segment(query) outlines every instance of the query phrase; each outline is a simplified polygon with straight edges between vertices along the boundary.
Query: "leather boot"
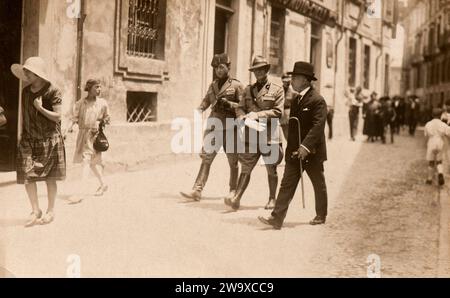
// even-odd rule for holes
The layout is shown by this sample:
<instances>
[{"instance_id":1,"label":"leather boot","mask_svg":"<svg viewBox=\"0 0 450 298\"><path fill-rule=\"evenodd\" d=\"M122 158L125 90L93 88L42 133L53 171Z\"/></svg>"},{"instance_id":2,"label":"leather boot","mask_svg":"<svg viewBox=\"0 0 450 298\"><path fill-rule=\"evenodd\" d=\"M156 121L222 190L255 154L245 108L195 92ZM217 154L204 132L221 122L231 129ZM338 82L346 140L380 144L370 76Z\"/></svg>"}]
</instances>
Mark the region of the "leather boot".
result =
<instances>
[{"instance_id":1,"label":"leather boot","mask_svg":"<svg viewBox=\"0 0 450 298\"><path fill-rule=\"evenodd\" d=\"M230 167L230 180L229 182L230 192L232 191L236 191L238 184L239 172L239 168L238 166L236 167Z\"/></svg>"},{"instance_id":2,"label":"leather boot","mask_svg":"<svg viewBox=\"0 0 450 298\"><path fill-rule=\"evenodd\" d=\"M240 206L240 201L242 197L242 196L246 189L250 181L250 174L246 174L242 173L241 174L239 178L238 185L235 196L231 199L225 199L225 204L231 207L235 210L238 210Z\"/></svg>"},{"instance_id":3,"label":"leather boot","mask_svg":"<svg viewBox=\"0 0 450 298\"><path fill-rule=\"evenodd\" d=\"M237 167L230 167L230 179L229 183L230 191L227 197L225 198L228 198L230 200L235 196L237 187L238 185L239 172L239 168Z\"/></svg>"},{"instance_id":4,"label":"leather boot","mask_svg":"<svg viewBox=\"0 0 450 298\"><path fill-rule=\"evenodd\" d=\"M271 210L275 208L276 196L276 192L278 184L278 176L268 176L269 192L270 192L269 199L269 200L265 207L266 210Z\"/></svg>"},{"instance_id":5,"label":"leather boot","mask_svg":"<svg viewBox=\"0 0 450 298\"><path fill-rule=\"evenodd\" d=\"M188 192L180 192L181 195L186 198L195 200L196 201L200 201L201 199L201 194L204 187L208 178L210 169L210 165L208 164L202 163L192 191Z\"/></svg>"}]
</instances>

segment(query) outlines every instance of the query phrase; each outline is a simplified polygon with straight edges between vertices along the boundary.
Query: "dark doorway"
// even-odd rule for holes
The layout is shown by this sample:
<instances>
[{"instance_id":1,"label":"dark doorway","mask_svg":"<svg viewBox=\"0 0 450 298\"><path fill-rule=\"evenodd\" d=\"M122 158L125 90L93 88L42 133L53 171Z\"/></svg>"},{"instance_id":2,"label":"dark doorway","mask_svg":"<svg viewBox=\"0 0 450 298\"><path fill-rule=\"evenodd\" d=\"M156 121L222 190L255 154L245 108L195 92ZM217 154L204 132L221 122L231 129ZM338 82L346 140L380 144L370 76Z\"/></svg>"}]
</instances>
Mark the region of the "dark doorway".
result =
<instances>
[{"instance_id":1,"label":"dark doorway","mask_svg":"<svg viewBox=\"0 0 450 298\"><path fill-rule=\"evenodd\" d=\"M232 0L216 0L215 20L214 43L214 54L228 53L228 45L229 23L229 18L233 15L234 11L231 6L232 4ZM216 80L216 74L213 70L213 79Z\"/></svg>"},{"instance_id":2,"label":"dark doorway","mask_svg":"<svg viewBox=\"0 0 450 298\"><path fill-rule=\"evenodd\" d=\"M214 48L214 54L226 53L228 48L228 44L229 18L233 15L234 11L231 6L232 5L231 0L216 0L215 23Z\"/></svg>"},{"instance_id":3,"label":"dark doorway","mask_svg":"<svg viewBox=\"0 0 450 298\"><path fill-rule=\"evenodd\" d=\"M22 1L0 1L0 104L3 108L8 121L6 126L0 128L0 171L9 171L14 170L17 138L19 91L19 80L13 76L10 70L10 66L14 63L20 63L21 42Z\"/></svg>"}]
</instances>

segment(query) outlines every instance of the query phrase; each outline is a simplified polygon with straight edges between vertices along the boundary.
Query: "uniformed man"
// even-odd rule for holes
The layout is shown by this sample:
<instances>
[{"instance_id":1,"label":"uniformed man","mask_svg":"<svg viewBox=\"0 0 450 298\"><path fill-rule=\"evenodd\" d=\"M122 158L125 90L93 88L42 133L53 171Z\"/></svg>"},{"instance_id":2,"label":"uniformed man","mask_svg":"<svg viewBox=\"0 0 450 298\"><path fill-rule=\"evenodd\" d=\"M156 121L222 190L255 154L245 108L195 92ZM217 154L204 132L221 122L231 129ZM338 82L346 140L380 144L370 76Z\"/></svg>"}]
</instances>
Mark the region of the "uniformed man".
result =
<instances>
[{"instance_id":1,"label":"uniformed man","mask_svg":"<svg viewBox=\"0 0 450 298\"><path fill-rule=\"evenodd\" d=\"M225 54L219 54L214 56L211 65L214 69L217 78L211 84L206 95L197 110L203 112L211 106L211 113L208 119L211 123L215 120L219 120L222 124L222 128L216 128L209 124L203 138L214 139L214 149L203 147L200 156L202 160L201 166L196 180L191 192L181 192L181 195L187 198L199 201L203 190L208 178L211 165L216 156L219 149L223 147L226 153L230 169L230 177L229 184L230 190L229 197L233 197L236 191L239 173L238 162L238 157L236 145L237 127L227 127L226 122L227 118L236 119L235 107L237 108L240 98L243 92L244 86L237 80L230 77L229 73L231 63L229 57ZM235 146L227 146L227 141L233 137Z\"/></svg>"},{"instance_id":2,"label":"uniformed man","mask_svg":"<svg viewBox=\"0 0 450 298\"><path fill-rule=\"evenodd\" d=\"M284 106L284 93L282 87L269 81L267 76L271 66L263 56L256 56L249 71L253 72L257 80L255 84L247 86L245 90L236 112L239 119L253 121L266 125L266 129L260 135L252 134L258 138L252 138L251 128L246 127L245 140L245 152L239 154L239 160L241 164L241 174L239 178L237 191L234 197L225 199L225 204L235 210L239 210L241 198L249 183L251 172L262 155L265 162L268 175L269 189L269 200L265 208L268 209L273 209L275 205L276 193L278 182L277 166L280 164L283 158L283 153L281 139L281 129L279 124L279 120L282 114ZM270 148L267 153L260 149L263 141L266 148Z\"/></svg>"},{"instance_id":3,"label":"uniformed man","mask_svg":"<svg viewBox=\"0 0 450 298\"><path fill-rule=\"evenodd\" d=\"M285 140L287 141L288 139L289 121L290 110L292 98L294 97L295 92L291 85L291 76L286 73L282 75L282 79L284 94L285 99L284 106L284 110L280 122Z\"/></svg>"}]
</instances>

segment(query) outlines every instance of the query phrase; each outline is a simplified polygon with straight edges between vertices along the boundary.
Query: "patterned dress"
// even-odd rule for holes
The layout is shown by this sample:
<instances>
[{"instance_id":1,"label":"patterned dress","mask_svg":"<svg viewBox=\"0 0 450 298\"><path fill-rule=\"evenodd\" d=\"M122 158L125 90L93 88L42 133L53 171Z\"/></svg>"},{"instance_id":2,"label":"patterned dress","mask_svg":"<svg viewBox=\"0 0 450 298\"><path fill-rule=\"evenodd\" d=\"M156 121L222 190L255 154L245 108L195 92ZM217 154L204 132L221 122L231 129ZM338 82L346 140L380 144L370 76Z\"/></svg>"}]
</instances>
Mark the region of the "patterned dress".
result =
<instances>
[{"instance_id":1,"label":"patterned dress","mask_svg":"<svg viewBox=\"0 0 450 298\"><path fill-rule=\"evenodd\" d=\"M43 107L48 110L53 111L53 106L62 105L62 96L60 90L48 82L39 92L33 93L30 86L25 87L22 94L22 104L23 126L22 137L18 146L17 163L17 184L27 184L39 181L56 180L64 180L66 175L66 163L64 142L61 132L61 122L55 122L48 119L40 112L33 105L35 99L41 97Z\"/></svg>"},{"instance_id":2,"label":"patterned dress","mask_svg":"<svg viewBox=\"0 0 450 298\"><path fill-rule=\"evenodd\" d=\"M105 123L109 123L109 109L106 100L102 98L97 98L94 100L81 99L74 105L74 111L72 121L78 124L79 128L79 132L77 138L73 163L81 163L85 161L91 164L98 164L102 165L102 156L101 152L98 152L92 147L98 132L98 121L102 121Z\"/></svg>"}]
</instances>

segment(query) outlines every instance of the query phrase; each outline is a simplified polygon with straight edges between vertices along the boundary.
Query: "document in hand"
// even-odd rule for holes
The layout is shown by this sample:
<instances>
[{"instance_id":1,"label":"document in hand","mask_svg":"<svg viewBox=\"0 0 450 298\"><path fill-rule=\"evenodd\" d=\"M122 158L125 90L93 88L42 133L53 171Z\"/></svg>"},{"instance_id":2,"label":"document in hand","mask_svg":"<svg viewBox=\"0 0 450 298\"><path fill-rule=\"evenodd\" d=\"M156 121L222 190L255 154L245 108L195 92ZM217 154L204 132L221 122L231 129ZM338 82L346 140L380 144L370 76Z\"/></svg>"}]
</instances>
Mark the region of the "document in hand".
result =
<instances>
[{"instance_id":1,"label":"document in hand","mask_svg":"<svg viewBox=\"0 0 450 298\"><path fill-rule=\"evenodd\" d=\"M245 121L245 125L248 127L253 129L259 132L265 131L267 126L267 124L266 123L262 123L255 120L252 120L247 118Z\"/></svg>"}]
</instances>

